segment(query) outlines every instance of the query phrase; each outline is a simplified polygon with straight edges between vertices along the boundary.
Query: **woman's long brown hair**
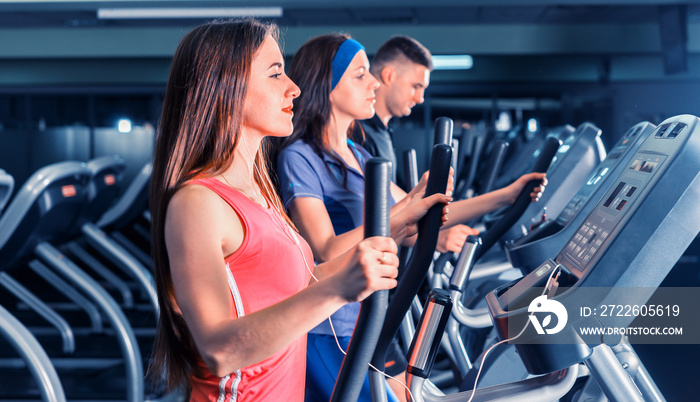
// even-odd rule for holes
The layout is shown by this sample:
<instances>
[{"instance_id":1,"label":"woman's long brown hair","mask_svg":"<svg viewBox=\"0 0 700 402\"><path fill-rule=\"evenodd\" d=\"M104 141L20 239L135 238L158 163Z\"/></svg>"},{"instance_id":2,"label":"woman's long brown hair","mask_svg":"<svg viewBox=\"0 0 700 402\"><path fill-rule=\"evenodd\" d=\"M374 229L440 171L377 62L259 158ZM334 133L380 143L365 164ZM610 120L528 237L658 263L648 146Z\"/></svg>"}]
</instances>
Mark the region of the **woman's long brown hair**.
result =
<instances>
[{"instance_id":1,"label":"woman's long brown hair","mask_svg":"<svg viewBox=\"0 0 700 402\"><path fill-rule=\"evenodd\" d=\"M150 206L152 217L152 248L160 312L152 359L147 376L156 381L164 380L167 391L189 386L189 376L203 377L200 365L201 358L176 302L164 233L167 206L174 193L190 179L220 175L231 165L240 136L244 104L253 56L268 35L278 40L277 26L250 19L241 20L215 21L195 28L183 38L175 53L166 90L161 118L155 145L153 168L150 189ZM254 179L263 193L288 221L280 201L271 184L265 163L266 159L262 147L255 159Z\"/></svg>"}]
</instances>

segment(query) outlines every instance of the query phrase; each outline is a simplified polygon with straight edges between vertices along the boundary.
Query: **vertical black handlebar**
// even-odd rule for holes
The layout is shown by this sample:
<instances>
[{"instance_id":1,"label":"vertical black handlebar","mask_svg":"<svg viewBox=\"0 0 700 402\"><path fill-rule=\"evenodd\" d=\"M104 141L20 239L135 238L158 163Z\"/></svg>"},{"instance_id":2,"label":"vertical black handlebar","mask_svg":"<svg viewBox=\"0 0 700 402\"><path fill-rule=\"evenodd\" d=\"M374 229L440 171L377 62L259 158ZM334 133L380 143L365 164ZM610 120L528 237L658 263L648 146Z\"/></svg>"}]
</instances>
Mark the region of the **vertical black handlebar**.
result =
<instances>
[{"instance_id":1,"label":"vertical black handlebar","mask_svg":"<svg viewBox=\"0 0 700 402\"><path fill-rule=\"evenodd\" d=\"M417 163L417 158L415 149L412 148L405 151L403 155L404 157L405 181L406 192L410 192L418 183L419 179Z\"/></svg>"},{"instance_id":2,"label":"vertical black handlebar","mask_svg":"<svg viewBox=\"0 0 700 402\"><path fill-rule=\"evenodd\" d=\"M406 313L426 274L432 260L437 241L438 234L442 221L442 210L445 205L440 203L433 206L418 223L418 235L411 258L407 264L397 288L388 307L386 317L374 355L371 363L380 370L384 371L386 354L389 345ZM425 193L426 197L433 194L445 192L449 176L450 165L452 158L452 150L450 146L445 144L438 144L433 147L430 169L430 174Z\"/></svg>"},{"instance_id":3,"label":"vertical black handlebar","mask_svg":"<svg viewBox=\"0 0 700 402\"><path fill-rule=\"evenodd\" d=\"M485 169L485 174L479 193L484 194L490 192L493 188L496 179L500 173L503 162L506 154L510 145L507 141L498 140L487 162L487 165Z\"/></svg>"},{"instance_id":4,"label":"vertical black handlebar","mask_svg":"<svg viewBox=\"0 0 700 402\"><path fill-rule=\"evenodd\" d=\"M484 146L485 139L483 135L474 136L472 147L472 151L469 162L469 167L466 176L466 181L464 189L455 195L455 200L463 199L467 198L467 193L473 186Z\"/></svg>"},{"instance_id":5,"label":"vertical black handlebar","mask_svg":"<svg viewBox=\"0 0 700 402\"><path fill-rule=\"evenodd\" d=\"M458 161L459 153L459 140L455 139L452 139L451 143L453 150L453 156L451 165L455 173L459 171L458 168L459 168L458 163L461 161Z\"/></svg>"},{"instance_id":6,"label":"vertical black handlebar","mask_svg":"<svg viewBox=\"0 0 700 402\"><path fill-rule=\"evenodd\" d=\"M541 180L532 180L526 184L514 203L509 207L503 215L486 233L481 236L482 240L482 245L478 250L474 260L477 260L497 242L513 225L522 215L530 204L530 194L537 186L541 184ZM557 151L562 144L560 140L550 135L547 139L533 167L532 172L537 172L542 173L546 172Z\"/></svg>"},{"instance_id":7,"label":"vertical black handlebar","mask_svg":"<svg viewBox=\"0 0 700 402\"><path fill-rule=\"evenodd\" d=\"M383 322L388 303L388 289L375 292L362 302L358 319L331 398L332 402L354 402L358 399L368 369L368 365L374 352ZM390 236L389 203L391 172L391 163L385 158L372 158L366 162L365 173L364 234L365 238L376 236Z\"/></svg>"},{"instance_id":8,"label":"vertical black handlebar","mask_svg":"<svg viewBox=\"0 0 700 402\"><path fill-rule=\"evenodd\" d=\"M453 133L453 123L452 119L445 117L440 117L436 119L434 129L434 145L440 144L444 144L451 145L452 141Z\"/></svg>"},{"instance_id":9,"label":"vertical black handlebar","mask_svg":"<svg viewBox=\"0 0 700 402\"><path fill-rule=\"evenodd\" d=\"M391 235L390 230L389 212L390 210L390 186L392 174L391 170L392 168L390 161L384 158L374 157L367 161L365 167L364 233L365 238L376 236L383 236L387 237Z\"/></svg>"}]
</instances>

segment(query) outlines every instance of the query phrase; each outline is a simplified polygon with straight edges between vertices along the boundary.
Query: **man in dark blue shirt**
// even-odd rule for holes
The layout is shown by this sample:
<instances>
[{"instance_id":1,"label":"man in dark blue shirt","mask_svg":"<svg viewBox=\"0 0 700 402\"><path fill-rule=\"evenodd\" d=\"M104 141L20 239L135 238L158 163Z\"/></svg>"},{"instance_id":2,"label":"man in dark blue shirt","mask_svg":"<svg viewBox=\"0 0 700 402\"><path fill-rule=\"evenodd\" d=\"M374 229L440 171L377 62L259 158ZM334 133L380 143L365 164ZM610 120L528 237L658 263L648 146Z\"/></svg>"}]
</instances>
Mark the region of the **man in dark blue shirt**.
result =
<instances>
[{"instance_id":1,"label":"man in dark blue shirt","mask_svg":"<svg viewBox=\"0 0 700 402\"><path fill-rule=\"evenodd\" d=\"M404 36L394 36L387 41L377 50L370 65L370 72L382 85L375 90L376 102L374 106L376 114L370 119L360 121L359 127L355 127L353 134L354 141L359 143L373 156L380 156L391 161L393 169L393 181L397 183L397 158L393 143L393 134L388 124L392 118L408 116L415 105L424 103L424 93L430 82L430 74L433 68L431 52L415 39ZM458 225L441 232L437 249L442 252L449 251L460 252L467 235L479 233L465 225Z\"/></svg>"},{"instance_id":2,"label":"man in dark blue shirt","mask_svg":"<svg viewBox=\"0 0 700 402\"><path fill-rule=\"evenodd\" d=\"M393 134L388 126L390 120L394 117L408 116L415 105L423 103L424 90L428 87L432 68L431 54L424 46L414 39L404 36L393 36L376 51L369 70L382 85L376 90L375 117L360 122L364 135L364 142L360 133L356 130L354 139L358 142L374 156L381 156L391 161L394 168L394 181L396 181L396 156L393 144Z\"/></svg>"}]
</instances>

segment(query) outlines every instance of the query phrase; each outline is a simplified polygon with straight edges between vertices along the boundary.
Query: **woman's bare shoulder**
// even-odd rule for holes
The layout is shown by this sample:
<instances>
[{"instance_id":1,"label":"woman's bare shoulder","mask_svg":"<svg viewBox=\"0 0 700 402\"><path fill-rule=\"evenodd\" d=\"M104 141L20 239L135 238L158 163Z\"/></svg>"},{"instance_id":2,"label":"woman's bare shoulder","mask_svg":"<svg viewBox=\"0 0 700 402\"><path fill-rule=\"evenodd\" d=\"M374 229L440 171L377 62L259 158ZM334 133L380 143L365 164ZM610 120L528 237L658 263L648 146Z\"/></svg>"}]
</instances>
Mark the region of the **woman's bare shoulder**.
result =
<instances>
[{"instance_id":1,"label":"woman's bare shoulder","mask_svg":"<svg viewBox=\"0 0 700 402\"><path fill-rule=\"evenodd\" d=\"M220 196L210 189L204 186L193 184L184 186L176 191L169 203L166 215L166 242L169 234L176 234L181 239L175 240L180 246L193 241L195 243L212 241L220 246L226 255L230 254L240 246L243 236L243 229L239 217L227 203Z\"/></svg>"},{"instance_id":2,"label":"woman's bare shoulder","mask_svg":"<svg viewBox=\"0 0 700 402\"><path fill-rule=\"evenodd\" d=\"M166 223L174 224L183 229L194 229L194 227L202 226L205 228L215 229L225 218L230 218L230 214L227 213L227 205L221 197L209 188L200 185L193 184L183 186L175 192L168 204L166 216Z\"/></svg>"}]
</instances>

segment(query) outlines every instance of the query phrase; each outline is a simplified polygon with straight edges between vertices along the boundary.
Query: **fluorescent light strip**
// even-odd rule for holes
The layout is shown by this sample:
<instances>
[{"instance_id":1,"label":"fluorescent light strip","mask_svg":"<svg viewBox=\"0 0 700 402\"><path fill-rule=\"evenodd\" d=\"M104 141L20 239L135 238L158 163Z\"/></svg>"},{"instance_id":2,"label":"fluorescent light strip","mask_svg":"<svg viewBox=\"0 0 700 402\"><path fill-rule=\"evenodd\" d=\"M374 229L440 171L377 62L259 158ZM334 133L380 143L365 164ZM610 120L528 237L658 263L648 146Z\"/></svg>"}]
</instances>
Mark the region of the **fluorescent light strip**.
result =
<instances>
[{"instance_id":1,"label":"fluorescent light strip","mask_svg":"<svg viewBox=\"0 0 700 402\"><path fill-rule=\"evenodd\" d=\"M281 17L283 12L282 7L238 7L234 8L100 8L96 11L98 19L191 19L206 18L229 17Z\"/></svg>"},{"instance_id":2,"label":"fluorescent light strip","mask_svg":"<svg viewBox=\"0 0 700 402\"><path fill-rule=\"evenodd\" d=\"M472 56L468 55L433 55L432 58L433 68L436 70L452 70L471 69L473 66L473 60Z\"/></svg>"}]
</instances>

